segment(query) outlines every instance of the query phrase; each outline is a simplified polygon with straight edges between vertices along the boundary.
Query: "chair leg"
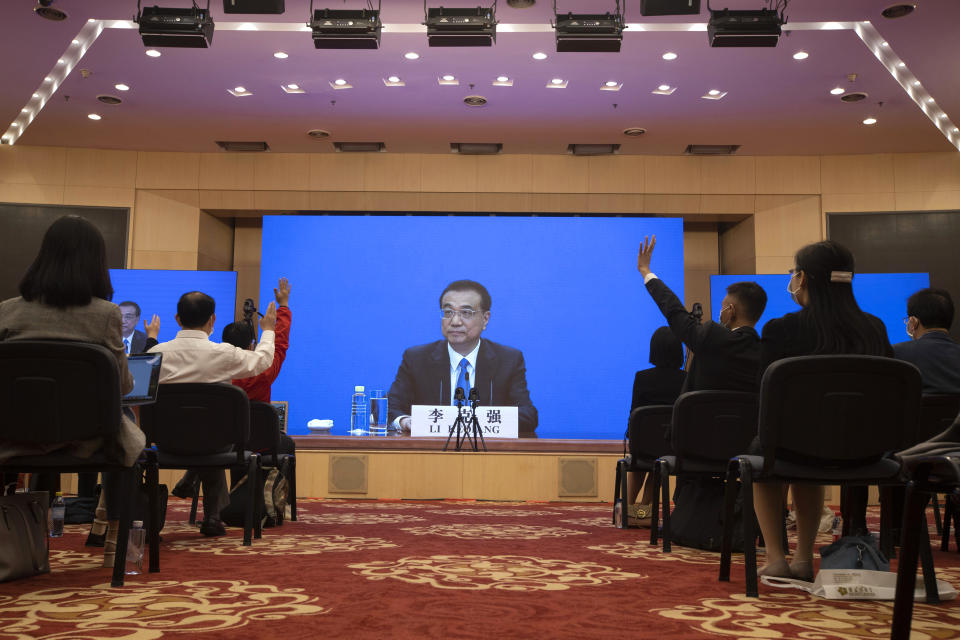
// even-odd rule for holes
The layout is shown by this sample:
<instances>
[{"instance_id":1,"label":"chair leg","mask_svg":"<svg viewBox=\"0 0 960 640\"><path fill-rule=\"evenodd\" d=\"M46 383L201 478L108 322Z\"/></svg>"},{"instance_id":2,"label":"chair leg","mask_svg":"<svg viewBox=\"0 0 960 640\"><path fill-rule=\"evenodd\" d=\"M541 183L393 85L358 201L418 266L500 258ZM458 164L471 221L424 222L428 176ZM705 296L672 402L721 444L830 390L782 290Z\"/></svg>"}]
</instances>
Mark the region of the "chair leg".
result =
<instances>
[{"instance_id":1,"label":"chair leg","mask_svg":"<svg viewBox=\"0 0 960 640\"><path fill-rule=\"evenodd\" d=\"M247 490L248 494L244 512L243 546L251 546L252 542L253 524L255 507L256 503L255 488L257 478L256 474L258 465L257 461L258 457L255 454L250 456L247 469Z\"/></svg>"},{"instance_id":2,"label":"chair leg","mask_svg":"<svg viewBox=\"0 0 960 640\"><path fill-rule=\"evenodd\" d=\"M198 508L200 489L200 484L198 481L195 486L193 495L189 520L189 525L196 525Z\"/></svg>"},{"instance_id":3,"label":"chair leg","mask_svg":"<svg viewBox=\"0 0 960 640\"><path fill-rule=\"evenodd\" d=\"M297 521L297 502L296 467L296 458L294 454L288 457L289 471L288 481L289 491L289 502L291 509L291 521Z\"/></svg>"},{"instance_id":4,"label":"chair leg","mask_svg":"<svg viewBox=\"0 0 960 640\"><path fill-rule=\"evenodd\" d=\"M159 495L158 467L155 461L148 461L145 471L149 508L149 527L147 531L147 542L149 549L149 572L159 572L159 525L161 518Z\"/></svg>"},{"instance_id":5,"label":"chair leg","mask_svg":"<svg viewBox=\"0 0 960 640\"><path fill-rule=\"evenodd\" d=\"M922 517L920 532L919 555L925 587L925 600L927 604L939 604L940 602L932 554L932 550L929 535L928 525L925 518L925 505Z\"/></svg>"},{"instance_id":6,"label":"chair leg","mask_svg":"<svg viewBox=\"0 0 960 640\"><path fill-rule=\"evenodd\" d=\"M756 518L753 494L752 468L749 461L741 459L739 473L741 482L742 502L742 514L744 549L745 579L745 592L747 597L759 597L758 585L756 549ZM770 545L773 541L766 541Z\"/></svg>"},{"instance_id":7,"label":"chair leg","mask_svg":"<svg viewBox=\"0 0 960 640\"><path fill-rule=\"evenodd\" d=\"M255 539L262 539L262 528L265 510L266 509L264 496L260 481L264 479L266 475L263 469L258 464L256 468L255 484L250 488L253 490L255 498L255 506L253 522L253 533Z\"/></svg>"},{"instance_id":8,"label":"chair leg","mask_svg":"<svg viewBox=\"0 0 960 640\"><path fill-rule=\"evenodd\" d=\"M734 461L729 464L725 483L721 546L721 558L719 576L720 581L729 582L732 556L732 540L734 529L734 523L736 492L740 485L737 481L738 464Z\"/></svg>"},{"instance_id":9,"label":"chair leg","mask_svg":"<svg viewBox=\"0 0 960 640\"><path fill-rule=\"evenodd\" d=\"M654 463L650 479L652 483L651 525L650 542L651 545L657 545L659 540L660 526L660 487L662 480L662 470L659 460Z\"/></svg>"},{"instance_id":10,"label":"chair leg","mask_svg":"<svg viewBox=\"0 0 960 640\"><path fill-rule=\"evenodd\" d=\"M923 516L924 498L912 482L908 484L902 529L903 533L903 542L898 563L896 590L890 640L908 640L909 636L913 610L917 563L921 541L921 531L918 525Z\"/></svg>"},{"instance_id":11,"label":"chair leg","mask_svg":"<svg viewBox=\"0 0 960 640\"><path fill-rule=\"evenodd\" d=\"M933 494L931 501L933 511L936 530L938 535L942 534L942 525L940 509L937 494Z\"/></svg>"},{"instance_id":12,"label":"chair leg","mask_svg":"<svg viewBox=\"0 0 960 640\"><path fill-rule=\"evenodd\" d=\"M941 551L949 551L950 530L954 509L950 494L945 495L942 529L941 532Z\"/></svg>"},{"instance_id":13,"label":"chair leg","mask_svg":"<svg viewBox=\"0 0 960 640\"><path fill-rule=\"evenodd\" d=\"M671 543L670 519L671 515L670 503L669 480L672 470L669 465L665 463L661 463L661 481L660 485L661 491L662 529L661 533L662 543L662 551L668 553L672 552Z\"/></svg>"},{"instance_id":14,"label":"chair leg","mask_svg":"<svg viewBox=\"0 0 960 640\"><path fill-rule=\"evenodd\" d=\"M626 491L621 488L622 475L625 475L624 466L625 460L621 459L617 461L615 468L615 477L613 503L612 524L621 528L625 528L626 524L626 515L620 503L621 495L625 495ZM618 525L618 511L622 512L620 522Z\"/></svg>"},{"instance_id":15,"label":"chair leg","mask_svg":"<svg viewBox=\"0 0 960 640\"><path fill-rule=\"evenodd\" d=\"M122 472L123 477L120 483L121 488L121 509L111 583L112 587L124 587L124 582L129 533L132 517L134 501L136 497L136 488L140 478L140 469L137 464L133 467Z\"/></svg>"},{"instance_id":16,"label":"chair leg","mask_svg":"<svg viewBox=\"0 0 960 640\"><path fill-rule=\"evenodd\" d=\"M893 559L896 555L895 545L892 534L893 524L893 511L894 507L893 500L894 496L891 487L878 486L880 501L881 514L879 544L878 545L882 553L889 559Z\"/></svg>"}]
</instances>

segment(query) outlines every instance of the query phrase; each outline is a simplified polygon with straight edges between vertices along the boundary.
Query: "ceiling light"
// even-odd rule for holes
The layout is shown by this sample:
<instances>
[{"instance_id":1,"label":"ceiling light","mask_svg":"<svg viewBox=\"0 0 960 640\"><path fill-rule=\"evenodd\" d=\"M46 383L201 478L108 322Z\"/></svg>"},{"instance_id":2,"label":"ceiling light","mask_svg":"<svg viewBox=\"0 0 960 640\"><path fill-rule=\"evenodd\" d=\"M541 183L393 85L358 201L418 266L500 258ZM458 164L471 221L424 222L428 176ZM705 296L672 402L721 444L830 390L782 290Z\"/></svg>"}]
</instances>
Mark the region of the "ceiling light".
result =
<instances>
[{"instance_id":1,"label":"ceiling light","mask_svg":"<svg viewBox=\"0 0 960 640\"><path fill-rule=\"evenodd\" d=\"M396 83L400 81L400 78L397 76L391 76L387 79L392 83Z\"/></svg>"},{"instance_id":2,"label":"ceiling light","mask_svg":"<svg viewBox=\"0 0 960 640\"><path fill-rule=\"evenodd\" d=\"M101 120L101 116L98 114L94 113L90 113L87 117L92 120L97 121Z\"/></svg>"},{"instance_id":3,"label":"ceiling light","mask_svg":"<svg viewBox=\"0 0 960 640\"><path fill-rule=\"evenodd\" d=\"M281 59L286 59L289 57L287 53L282 51L278 51L273 54L274 58Z\"/></svg>"},{"instance_id":4,"label":"ceiling light","mask_svg":"<svg viewBox=\"0 0 960 640\"><path fill-rule=\"evenodd\" d=\"M346 80L342 79L335 79L334 84L338 86L343 86L347 84Z\"/></svg>"},{"instance_id":5,"label":"ceiling light","mask_svg":"<svg viewBox=\"0 0 960 640\"><path fill-rule=\"evenodd\" d=\"M555 78L551 80L551 82L552 84L557 85L563 84L563 79L559 78Z\"/></svg>"},{"instance_id":6,"label":"ceiling light","mask_svg":"<svg viewBox=\"0 0 960 640\"><path fill-rule=\"evenodd\" d=\"M234 92L239 93L245 93L247 92L245 87L242 86L238 86L234 88Z\"/></svg>"},{"instance_id":7,"label":"ceiling light","mask_svg":"<svg viewBox=\"0 0 960 640\"><path fill-rule=\"evenodd\" d=\"M290 83L285 85L281 85L282 90L286 93L291 94L303 94L306 92L298 84Z\"/></svg>"},{"instance_id":8,"label":"ceiling light","mask_svg":"<svg viewBox=\"0 0 960 640\"><path fill-rule=\"evenodd\" d=\"M545 86L548 88L566 88L569 82L560 78L554 78Z\"/></svg>"},{"instance_id":9,"label":"ceiling light","mask_svg":"<svg viewBox=\"0 0 960 640\"><path fill-rule=\"evenodd\" d=\"M443 80L449 82L455 80L455 76L448 74L443 76L442 77Z\"/></svg>"},{"instance_id":10,"label":"ceiling light","mask_svg":"<svg viewBox=\"0 0 960 640\"><path fill-rule=\"evenodd\" d=\"M623 85L615 81L606 81L600 88L601 90L606 91L620 91Z\"/></svg>"},{"instance_id":11,"label":"ceiling light","mask_svg":"<svg viewBox=\"0 0 960 640\"><path fill-rule=\"evenodd\" d=\"M384 79L383 80L384 85L390 87L402 87L406 85L398 76L394 75Z\"/></svg>"},{"instance_id":12,"label":"ceiling light","mask_svg":"<svg viewBox=\"0 0 960 640\"><path fill-rule=\"evenodd\" d=\"M438 84L442 85L455 86L459 85L459 82L456 77L450 74L446 74L438 79Z\"/></svg>"},{"instance_id":13,"label":"ceiling light","mask_svg":"<svg viewBox=\"0 0 960 640\"><path fill-rule=\"evenodd\" d=\"M782 14L774 9L744 10L711 10L707 30L710 47L775 47L780 38L784 21Z\"/></svg>"},{"instance_id":14,"label":"ceiling light","mask_svg":"<svg viewBox=\"0 0 960 640\"><path fill-rule=\"evenodd\" d=\"M404 57L409 60L415 60L419 59L420 55L418 53L414 52L411 51L404 54Z\"/></svg>"},{"instance_id":15,"label":"ceiling light","mask_svg":"<svg viewBox=\"0 0 960 640\"><path fill-rule=\"evenodd\" d=\"M40 98L40 94L38 93L33 93L32 96L34 98Z\"/></svg>"},{"instance_id":16,"label":"ceiling light","mask_svg":"<svg viewBox=\"0 0 960 640\"><path fill-rule=\"evenodd\" d=\"M26 107L25 107L21 109L21 112L25 113L29 112L29 109Z\"/></svg>"},{"instance_id":17,"label":"ceiling light","mask_svg":"<svg viewBox=\"0 0 960 640\"><path fill-rule=\"evenodd\" d=\"M312 18L308 25L311 31L315 48L320 49L379 49L382 27L379 9L375 9L371 8L357 10L339 9L320 9L312 11Z\"/></svg>"},{"instance_id":18,"label":"ceiling light","mask_svg":"<svg viewBox=\"0 0 960 640\"><path fill-rule=\"evenodd\" d=\"M901 61L897 65L898 68L904 68L906 67L905 63Z\"/></svg>"},{"instance_id":19,"label":"ceiling light","mask_svg":"<svg viewBox=\"0 0 960 640\"><path fill-rule=\"evenodd\" d=\"M616 13L594 14L576 14L569 12L565 14L555 14L556 50L560 52L620 52L625 24L618 2Z\"/></svg>"},{"instance_id":20,"label":"ceiling light","mask_svg":"<svg viewBox=\"0 0 960 640\"><path fill-rule=\"evenodd\" d=\"M44 82L50 82L52 81L52 77L51 79L49 76L44 78Z\"/></svg>"},{"instance_id":21,"label":"ceiling light","mask_svg":"<svg viewBox=\"0 0 960 640\"><path fill-rule=\"evenodd\" d=\"M663 60L671 61L677 59L678 56L679 55L673 52L667 52L662 55Z\"/></svg>"},{"instance_id":22,"label":"ceiling light","mask_svg":"<svg viewBox=\"0 0 960 640\"><path fill-rule=\"evenodd\" d=\"M715 89L712 89L708 91L708 94L711 96L716 96L720 94L720 91Z\"/></svg>"},{"instance_id":23,"label":"ceiling light","mask_svg":"<svg viewBox=\"0 0 960 640\"><path fill-rule=\"evenodd\" d=\"M294 90L298 90L300 88L299 85L292 83L286 85L288 89Z\"/></svg>"},{"instance_id":24,"label":"ceiling light","mask_svg":"<svg viewBox=\"0 0 960 640\"><path fill-rule=\"evenodd\" d=\"M117 83L119 84L115 84L115 88L120 91L127 91L131 88L127 85L122 83Z\"/></svg>"},{"instance_id":25,"label":"ceiling light","mask_svg":"<svg viewBox=\"0 0 960 640\"><path fill-rule=\"evenodd\" d=\"M209 10L209 2L207 8L201 8L194 4L190 8L146 6L141 9L135 19L139 26L139 33L145 46L152 47L210 48L214 32L214 22Z\"/></svg>"},{"instance_id":26,"label":"ceiling light","mask_svg":"<svg viewBox=\"0 0 960 640\"><path fill-rule=\"evenodd\" d=\"M719 100L725 97L728 93L715 89L711 89L705 94L700 98L711 100Z\"/></svg>"},{"instance_id":27,"label":"ceiling light","mask_svg":"<svg viewBox=\"0 0 960 640\"><path fill-rule=\"evenodd\" d=\"M833 95L840 95L844 93L844 89L840 87L836 87L832 89L831 88L830 93Z\"/></svg>"},{"instance_id":28,"label":"ceiling light","mask_svg":"<svg viewBox=\"0 0 960 640\"><path fill-rule=\"evenodd\" d=\"M921 84L919 80L914 80L913 83L914 86L920 86Z\"/></svg>"},{"instance_id":29,"label":"ceiling light","mask_svg":"<svg viewBox=\"0 0 960 640\"><path fill-rule=\"evenodd\" d=\"M660 95L672 95L676 91L677 87L668 85L666 84L662 84L656 89L652 91L653 94Z\"/></svg>"},{"instance_id":30,"label":"ceiling light","mask_svg":"<svg viewBox=\"0 0 960 640\"><path fill-rule=\"evenodd\" d=\"M147 56L156 58L161 56L161 52L153 49L150 49L145 52Z\"/></svg>"},{"instance_id":31,"label":"ceiling light","mask_svg":"<svg viewBox=\"0 0 960 640\"><path fill-rule=\"evenodd\" d=\"M869 117L865 119L864 118L863 123L865 125L872 125L876 123L877 119L873 117Z\"/></svg>"},{"instance_id":32,"label":"ceiling light","mask_svg":"<svg viewBox=\"0 0 960 640\"><path fill-rule=\"evenodd\" d=\"M887 41L883 41L881 44L881 46L886 47L890 46L889 45Z\"/></svg>"},{"instance_id":33,"label":"ceiling light","mask_svg":"<svg viewBox=\"0 0 960 640\"><path fill-rule=\"evenodd\" d=\"M62 59L58 59L57 64L63 64L66 62Z\"/></svg>"},{"instance_id":34,"label":"ceiling light","mask_svg":"<svg viewBox=\"0 0 960 640\"><path fill-rule=\"evenodd\" d=\"M502 83L508 82L509 81L509 77L505 76L498 76L497 78L497 82Z\"/></svg>"},{"instance_id":35,"label":"ceiling light","mask_svg":"<svg viewBox=\"0 0 960 640\"><path fill-rule=\"evenodd\" d=\"M435 7L427 8L424 23L427 29L428 45L432 47L465 46L492 46L496 39L496 2L490 7L456 8Z\"/></svg>"},{"instance_id":36,"label":"ceiling light","mask_svg":"<svg viewBox=\"0 0 960 640\"><path fill-rule=\"evenodd\" d=\"M349 89L353 88L351 84L349 84L345 79L339 78L329 83L332 88L336 90L345 89Z\"/></svg>"},{"instance_id":37,"label":"ceiling light","mask_svg":"<svg viewBox=\"0 0 960 640\"><path fill-rule=\"evenodd\" d=\"M809 57L809 54L805 51L801 50L793 54L793 58L796 60L803 60Z\"/></svg>"},{"instance_id":38,"label":"ceiling light","mask_svg":"<svg viewBox=\"0 0 960 640\"><path fill-rule=\"evenodd\" d=\"M926 101L929 103L933 103L934 102L934 98L932 97L928 97Z\"/></svg>"},{"instance_id":39,"label":"ceiling light","mask_svg":"<svg viewBox=\"0 0 960 640\"><path fill-rule=\"evenodd\" d=\"M607 81L606 83L605 81L605 86L610 87L614 87L618 86L619 83L615 81Z\"/></svg>"},{"instance_id":40,"label":"ceiling light","mask_svg":"<svg viewBox=\"0 0 960 640\"><path fill-rule=\"evenodd\" d=\"M78 40L75 39L70 42L74 45L76 45L80 44L79 40Z\"/></svg>"},{"instance_id":41,"label":"ceiling light","mask_svg":"<svg viewBox=\"0 0 960 640\"><path fill-rule=\"evenodd\" d=\"M538 60L543 60L547 59L548 55L542 52L537 52L533 54L532 55L533 59Z\"/></svg>"},{"instance_id":42,"label":"ceiling light","mask_svg":"<svg viewBox=\"0 0 960 640\"><path fill-rule=\"evenodd\" d=\"M514 83L513 79L512 79L507 76L498 76L492 83L492 85L497 86L501 86L512 87Z\"/></svg>"},{"instance_id":43,"label":"ceiling light","mask_svg":"<svg viewBox=\"0 0 960 640\"><path fill-rule=\"evenodd\" d=\"M670 85L664 84L658 86L658 90L661 91L667 91L671 89Z\"/></svg>"},{"instance_id":44,"label":"ceiling light","mask_svg":"<svg viewBox=\"0 0 960 640\"><path fill-rule=\"evenodd\" d=\"M227 90L230 94L236 97L244 97L248 96L253 95L252 92L248 91L244 86L238 86Z\"/></svg>"}]
</instances>

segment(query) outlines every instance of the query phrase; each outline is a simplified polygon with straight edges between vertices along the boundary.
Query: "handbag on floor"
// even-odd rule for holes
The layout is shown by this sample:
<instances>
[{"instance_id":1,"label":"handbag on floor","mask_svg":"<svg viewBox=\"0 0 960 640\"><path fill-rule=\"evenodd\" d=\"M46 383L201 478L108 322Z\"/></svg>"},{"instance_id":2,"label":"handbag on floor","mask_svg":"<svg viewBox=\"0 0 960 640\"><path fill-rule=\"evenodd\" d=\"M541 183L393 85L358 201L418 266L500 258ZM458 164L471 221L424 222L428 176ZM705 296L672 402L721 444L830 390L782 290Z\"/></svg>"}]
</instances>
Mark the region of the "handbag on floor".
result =
<instances>
[{"instance_id":1,"label":"handbag on floor","mask_svg":"<svg viewBox=\"0 0 960 640\"><path fill-rule=\"evenodd\" d=\"M49 499L47 492L32 492L0 496L0 582L32 576L50 571L49 560L47 507Z\"/></svg>"},{"instance_id":2,"label":"handbag on floor","mask_svg":"<svg viewBox=\"0 0 960 640\"><path fill-rule=\"evenodd\" d=\"M808 582L796 579L762 576L761 581L764 585L780 588L793 588L805 591L813 595L832 600L895 600L897 573L885 571L831 569L822 569L818 573L814 582ZM937 578L937 588L941 601L951 600L957 598L957 591L951 584ZM922 580L918 580L914 594L914 600L924 600L926 596L925 586Z\"/></svg>"},{"instance_id":3,"label":"handbag on floor","mask_svg":"<svg viewBox=\"0 0 960 640\"><path fill-rule=\"evenodd\" d=\"M885 572L890 570L890 562L880 550L876 538L871 534L863 536L845 536L827 546L820 548L821 561L820 566L821 571L825 569L836 569L867 570Z\"/></svg>"}]
</instances>

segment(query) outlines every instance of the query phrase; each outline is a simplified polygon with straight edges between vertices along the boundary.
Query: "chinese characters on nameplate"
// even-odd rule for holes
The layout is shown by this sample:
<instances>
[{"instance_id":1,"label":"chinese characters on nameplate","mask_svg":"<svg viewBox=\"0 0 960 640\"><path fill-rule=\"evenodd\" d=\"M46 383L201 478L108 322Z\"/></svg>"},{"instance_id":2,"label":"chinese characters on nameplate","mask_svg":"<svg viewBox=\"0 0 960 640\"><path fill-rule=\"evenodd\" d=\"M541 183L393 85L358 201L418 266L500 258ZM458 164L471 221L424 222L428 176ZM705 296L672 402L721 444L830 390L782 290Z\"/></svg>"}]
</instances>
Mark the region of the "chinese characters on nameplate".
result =
<instances>
[{"instance_id":1,"label":"chinese characters on nameplate","mask_svg":"<svg viewBox=\"0 0 960 640\"><path fill-rule=\"evenodd\" d=\"M413 405L411 411L411 437L447 437L453 427L458 409L454 406ZM518 407L497 407L485 406L477 408L476 415L483 438L518 438ZM460 409L463 415L463 423L468 429L472 429L470 420L471 410L468 406Z\"/></svg>"}]
</instances>

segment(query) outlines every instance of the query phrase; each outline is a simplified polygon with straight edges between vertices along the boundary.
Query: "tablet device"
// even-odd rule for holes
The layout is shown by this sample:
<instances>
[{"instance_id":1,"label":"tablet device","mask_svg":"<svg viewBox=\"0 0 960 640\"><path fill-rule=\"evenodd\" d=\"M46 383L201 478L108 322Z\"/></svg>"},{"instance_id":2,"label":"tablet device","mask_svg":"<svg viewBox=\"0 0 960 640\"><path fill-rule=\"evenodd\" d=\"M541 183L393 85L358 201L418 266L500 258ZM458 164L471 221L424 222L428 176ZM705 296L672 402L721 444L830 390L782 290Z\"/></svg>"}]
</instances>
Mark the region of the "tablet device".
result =
<instances>
[{"instance_id":1,"label":"tablet device","mask_svg":"<svg viewBox=\"0 0 960 640\"><path fill-rule=\"evenodd\" d=\"M159 384L159 380L162 358L162 353L148 353L128 356L128 367L134 379L134 388L122 398L122 405L127 406L148 404L156 401Z\"/></svg>"}]
</instances>

